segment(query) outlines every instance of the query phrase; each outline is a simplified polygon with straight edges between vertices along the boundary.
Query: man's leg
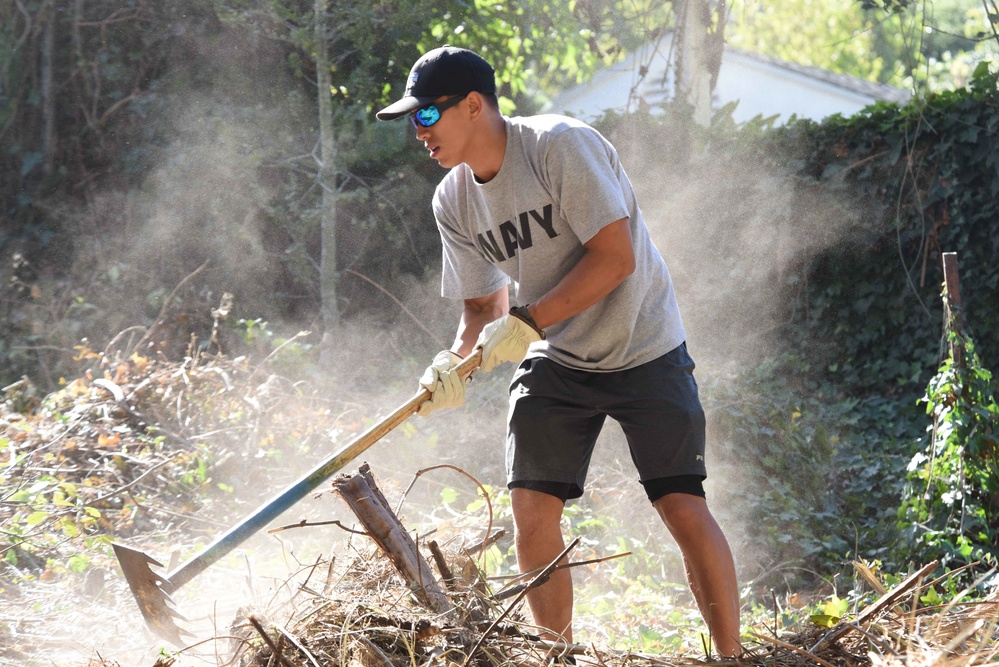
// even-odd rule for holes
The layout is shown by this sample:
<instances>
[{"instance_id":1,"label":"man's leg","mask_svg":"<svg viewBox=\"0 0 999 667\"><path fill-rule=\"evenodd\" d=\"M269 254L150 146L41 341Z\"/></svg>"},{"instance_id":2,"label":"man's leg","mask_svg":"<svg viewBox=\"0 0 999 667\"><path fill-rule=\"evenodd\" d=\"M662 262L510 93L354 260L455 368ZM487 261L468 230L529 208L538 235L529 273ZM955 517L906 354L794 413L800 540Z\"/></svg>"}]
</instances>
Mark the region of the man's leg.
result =
<instances>
[{"instance_id":1,"label":"man's leg","mask_svg":"<svg viewBox=\"0 0 999 667\"><path fill-rule=\"evenodd\" d=\"M564 504L560 498L544 493L523 488L515 488L510 491L515 530L515 545L520 572L526 572L549 565L565 548L560 525ZM571 627L573 596L571 576L568 568L553 572L549 581L527 593L526 599L535 624L550 631L544 634L546 639L572 641Z\"/></svg>"},{"instance_id":2,"label":"man's leg","mask_svg":"<svg viewBox=\"0 0 999 667\"><path fill-rule=\"evenodd\" d=\"M702 616L709 627L715 651L722 656L736 656L741 654L738 591L733 558L726 538L709 510L705 498L683 493L670 493L656 500L653 504L681 551L690 588Z\"/></svg>"}]
</instances>

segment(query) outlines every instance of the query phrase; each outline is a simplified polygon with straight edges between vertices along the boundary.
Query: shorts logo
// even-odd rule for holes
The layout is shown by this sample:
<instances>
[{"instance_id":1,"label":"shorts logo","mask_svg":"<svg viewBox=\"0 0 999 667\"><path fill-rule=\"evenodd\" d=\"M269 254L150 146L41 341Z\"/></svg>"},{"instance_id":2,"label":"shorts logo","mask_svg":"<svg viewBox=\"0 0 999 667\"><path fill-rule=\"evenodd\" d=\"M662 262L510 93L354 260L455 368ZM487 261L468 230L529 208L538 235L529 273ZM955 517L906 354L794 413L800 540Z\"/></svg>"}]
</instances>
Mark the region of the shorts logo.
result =
<instances>
[{"instance_id":1,"label":"shorts logo","mask_svg":"<svg viewBox=\"0 0 999 667\"><path fill-rule=\"evenodd\" d=\"M696 460L699 461L703 461L704 459L702 455L696 455Z\"/></svg>"}]
</instances>

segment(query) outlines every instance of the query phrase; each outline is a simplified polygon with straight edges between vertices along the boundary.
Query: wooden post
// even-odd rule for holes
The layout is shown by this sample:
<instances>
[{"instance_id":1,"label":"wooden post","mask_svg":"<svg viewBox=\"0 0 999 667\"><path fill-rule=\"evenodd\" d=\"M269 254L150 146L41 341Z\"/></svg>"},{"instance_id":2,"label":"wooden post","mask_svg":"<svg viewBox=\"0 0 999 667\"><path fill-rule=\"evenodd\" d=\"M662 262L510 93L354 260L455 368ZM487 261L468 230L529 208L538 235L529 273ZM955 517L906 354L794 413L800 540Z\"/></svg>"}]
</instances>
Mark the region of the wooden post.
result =
<instances>
[{"instance_id":1,"label":"wooden post","mask_svg":"<svg viewBox=\"0 0 999 667\"><path fill-rule=\"evenodd\" d=\"M944 295L944 303L947 331L961 335L963 330L963 321L961 309L961 299L958 269L957 253L947 252L942 255L945 288ZM964 364L964 347L962 341L951 341L951 355L956 367L963 368Z\"/></svg>"},{"instance_id":2,"label":"wooden post","mask_svg":"<svg viewBox=\"0 0 999 667\"><path fill-rule=\"evenodd\" d=\"M453 606L441 588L429 565L420 554L416 544L393 511L378 487L367 464L363 464L355 475L340 475L333 483L334 488L346 501L369 535L390 559L421 603L438 613L445 613L452 610Z\"/></svg>"}]
</instances>

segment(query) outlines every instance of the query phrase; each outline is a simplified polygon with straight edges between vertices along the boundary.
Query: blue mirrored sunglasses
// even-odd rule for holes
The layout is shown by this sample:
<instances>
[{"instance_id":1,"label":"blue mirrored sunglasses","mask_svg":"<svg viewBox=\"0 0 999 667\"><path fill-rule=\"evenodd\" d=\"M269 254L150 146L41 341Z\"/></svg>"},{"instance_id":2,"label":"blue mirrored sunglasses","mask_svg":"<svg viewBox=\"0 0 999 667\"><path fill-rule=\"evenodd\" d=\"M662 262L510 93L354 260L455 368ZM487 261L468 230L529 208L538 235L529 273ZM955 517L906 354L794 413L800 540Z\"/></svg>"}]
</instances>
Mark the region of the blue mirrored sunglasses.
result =
<instances>
[{"instance_id":1,"label":"blue mirrored sunglasses","mask_svg":"<svg viewBox=\"0 0 999 667\"><path fill-rule=\"evenodd\" d=\"M409 115L409 119L415 128L432 126L440 120L442 112L460 102L467 96L467 93L454 97L450 98L440 103L430 105L417 109Z\"/></svg>"}]
</instances>

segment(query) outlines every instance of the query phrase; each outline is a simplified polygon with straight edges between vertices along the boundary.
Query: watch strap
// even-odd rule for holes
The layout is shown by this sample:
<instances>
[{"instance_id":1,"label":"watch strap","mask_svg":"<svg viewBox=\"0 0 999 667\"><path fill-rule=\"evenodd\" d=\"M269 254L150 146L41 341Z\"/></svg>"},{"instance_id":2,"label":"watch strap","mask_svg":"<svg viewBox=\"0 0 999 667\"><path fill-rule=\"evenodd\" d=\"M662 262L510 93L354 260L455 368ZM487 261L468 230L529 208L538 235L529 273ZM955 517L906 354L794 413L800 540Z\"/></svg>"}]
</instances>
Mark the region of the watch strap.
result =
<instances>
[{"instance_id":1,"label":"watch strap","mask_svg":"<svg viewBox=\"0 0 999 667\"><path fill-rule=\"evenodd\" d=\"M544 330L539 327L533 319L529 312L527 305L522 306L515 306L510 309L509 314L523 321L536 331L542 340L546 340L546 334Z\"/></svg>"}]
</instances>

